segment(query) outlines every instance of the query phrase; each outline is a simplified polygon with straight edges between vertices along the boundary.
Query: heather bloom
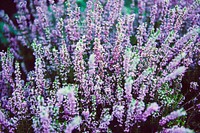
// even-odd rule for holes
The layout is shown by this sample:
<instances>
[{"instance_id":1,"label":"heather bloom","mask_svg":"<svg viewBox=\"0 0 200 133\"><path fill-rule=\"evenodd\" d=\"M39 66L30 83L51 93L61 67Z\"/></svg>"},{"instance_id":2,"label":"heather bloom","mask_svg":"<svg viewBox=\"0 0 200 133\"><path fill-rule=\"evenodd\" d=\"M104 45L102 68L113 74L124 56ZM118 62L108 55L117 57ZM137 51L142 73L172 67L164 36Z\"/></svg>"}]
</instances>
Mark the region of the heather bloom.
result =
<instances>
[{"instance_id":1,"label":"heather bloom","mask_svg":"<svg viewBox=\"0 0 200 133\"><path fill-rule=\"evenodd\" d=\"M143 117L144 121L147 119L148 115L149 116L156 111L159 111L159 107L157 103L151 103L144 113L143 114L144 119Z\"/></svg>"},{"instance_id":2,"label":"heather bloom","mask_svg":"<svg viewBox=\"0 0 200 133\"><path fill-rule=\"evenodd\" d=\"M186 69L187 68L183 66L181 67L180 67L175 70L170 74L165 77L164 80L164 81L168 81L172 79L174 79L178 76L184 73Z\"/></svg>"},{"instance_id":3,"label":"heather bloom","mask_svg":"<svg viewBox=\"0 0 200 133\"><path fill-rule=\"evenodd\" d=\"M186 57L186 53L184 52L181 53L173 59L167 67L167 68L174 69L180 62L180 61Z\"/></svg>"},{"instance_id":4,"label":"heather bloom","mask_svg":"<svg viewBox=\"0 0 200 133\"><path fill-rule=\"evenodd\" d=\"M21 73L19 68L19 64L17 61L15 64L16 69L15 72L15 81L16 87L12 94L12 96L9 100L8 103L7 108L11 110L11 112L18 115L18 117L22 117L21 115L25 114L27 110L26 106L27 104L25 100L25 98L23 89L22 85L23 87L23 83L21 79Z\"/></svg>"},{"instance_id":5,"label":"heather bloom","mask_svg":"<svg viewBox=\"0 0 200 133\"><path fill-rule=\"evenodd\" d=\"M83 59L84 52L85 48L85 43L84 41L85 37L82 38L84 39L79 40L79 41L76 45L76 47L74 53L75 55L74 60L74 64L75 68L74 68L76 72L75 77L76 75L76 80L78 81L85 82L83 81L85 74L84 75L85 69L85 65L84 65L85 63Z\"/></svg>"},{"instance_id":6,"label":"heather bloom","mask_svg":"<svg viewBox=\"0 0 200 133\"><path fill-rule=\"evenodd\" d=\"M137 100L133 99L132 100L128 106L128 109L126 113L127 113L125 124L126 128L125 126L125 132L129 132L130 127L135 124L132 122L133 118L133 114L135 110L136 106L135 107L136 103L136 101Z\"/></svg>"},{"instance_id":7,"label":"heather bloom","mask_svg":"<svg viewBox=\"0 0 200 133\"><path fill-rule=\"evenodd\" d=\"M1 110L0 113L0 123L1 125L6 127L7 125L8 127L7 123L8 125L7 121L8 122L6 119L5 115Z\"/></svg>"},{"instance_id":8,"label":"heather bloom","mask_svg":"<svg viewBox=\"0 0 200 133\"><path fill-rule=\"evenodd\" d=\"M75 116L77 117L74 117L72 121L68 124L66 129L65 132L67 133L72 132L72 130L76 128L80 125L82 120L80 116Z\"/></svg>"},{"instance_id":9,"label":"heather bloom","mask_svg":"<svg viewBox=\"0 0 200 133\"><path fill-rule=\"evenodd\" d=\"M9 50L7 53L3 53L3 52L0 53L1 55L1 63L2 69L1 73L2 79L4 82L5 83L7 84L8 82L14 89L14 82L12 78L11 77L14 70L13 66L12 65L14 61L14 57L12 53L11 54Z\"/></svg>"},{"instance_id":10,"label":"heather bloom","mask_svg":"<svg viewBox=\"0 0 200 133\"><path fill-rule=\"evenodd\" d=\"M166 124L166 123L175 119L179 117L184 116L186 115L186 111L185 113L184 109L180 109L172 112L168 115L162 118L159 122L159 123L161 126Z\"/></svg>"},{"instance_id":11,"label":"heather bloom","mask_svg":"<svg viewBox=\"0 0 200 133\"><path fill-rule=\"evenodd\" d=\"M111 115L115 116L120 124L120 126L122 126L123 120L124 110L124 106L120 105L115 105L113 108L113 114Z\"/></svg>"},{"instance_id":12,"label":"heather bloom","mask_svg":"<svg viewBox=\"0 0 200 133\"><path fill-rule=\"evenodd\" d=\"M40 106L40 111L41 109L40 115L40 119L42 126L43 130L42 128L43 132L49 133L50 132L51 124L50 126L51 121L49 117L49 111L48 107L46 107Z\"/></svg>"},{"instance_id":13,"label":"heather bloom","mask_svg":"<svg viewBox=\"0 0 200 133\"><path fill-rule=\"evenodd\" d=\"M89 74L91 75L95 74L95 67L96 69L95 60L95 55L93 54L91 54L88 62L89 66Z\"/></svg>"},{"instance_id":14,"label":"heather bloom","mask_svg":"<svg viewBox=\"0 0 200 133\"><path fill-rule=\"evenodd\" d=\"M135 122L140 122L143 118L143 116L142 115L145 108L145 103L142 101L136 101L134 112L133 117L135 120Z\"/></svg>"},{"instance_id":15,"label":"heather bloom","mask_svg":"<svg viewBox=\"0 0 200 133\"><path fill-rule=\"evenodd\" d=\"M132 99L132 93L131 95L133 81L131 78L127 78L126 81L125 86L125 90L126 96L125 97L127 98L127 102L130 102Z\"/></svg>"},{"instance_id":16,"label":"heather bloom","mask_svg":"<svg viewBox=\"0 0 200 133\"><path fill-rule=\"evenodd\" d=\"M175 126L173 127L168 129L164 129L161 133L173 133L171 132L176 133L194 133L194 131L190 129L183 127L179 127Z\"/></svg>"},{"instance_id":17,"label":"heather bloom","mask_svg":"<svg viewBox=\"0 0 200 133\"><path fill-rule=\"evenodd\" d=\"M104 68L106 65L105 61L104 63L105 58L104 56L105 52L104 47L100 44L100 40L99 38L95 38L94 43L94 49L93 47L95 59L95 64L98 69L98 73L101 78L104 78Z\"/></svg>"},{"instance_id":18,"label":"heather bloom","mask_svg":"<svg viewBox=\"0 0 200 133\"><path fill-rule=\"evenodd\" d=\"M64 87L58 90L57 93L58 103L59 101L60 105L63 100L64 96L68 96L69 94L69 96L73 95L74 91L74 87L69 86L65 86L67 87Z\"/></svg>"},{"instance_id":19,"label":"heather bloom","mask_svg":"<svg viewBox=\"0 0 200 133\"><path fill-rule=\"evenodd\" d=\"M108 125L109 127L110 122L112 119L112 117L109 113L109 109L107 109L105 108L102 112L101 116L102 115L101 117L102 119L100 123L99 128L104 131L107 131L108 129Z\"/></svg>"},{"instance_id":20,"label":"heather bloom","mask_svg":"<svg viewBox=\"0 0 200 133\"><path fill-rule=\"evenodd\" d=\"M197 82L191 82L190 84L190 88L195 89L193 90L198 90L199 85L198 84Z\"/></svg>"}]
</instances>

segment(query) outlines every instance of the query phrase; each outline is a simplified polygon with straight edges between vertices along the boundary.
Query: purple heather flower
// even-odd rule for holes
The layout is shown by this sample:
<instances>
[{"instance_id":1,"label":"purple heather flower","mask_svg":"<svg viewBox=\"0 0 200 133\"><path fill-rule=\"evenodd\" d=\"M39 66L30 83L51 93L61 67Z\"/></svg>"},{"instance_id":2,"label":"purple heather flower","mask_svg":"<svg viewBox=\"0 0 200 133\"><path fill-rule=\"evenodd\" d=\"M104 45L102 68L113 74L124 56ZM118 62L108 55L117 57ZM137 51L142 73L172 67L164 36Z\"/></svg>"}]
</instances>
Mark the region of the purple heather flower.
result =
<instances>
[{"instance_id":1,"label":"purple heather flower","mask_svg":"<svg viewBox=\"0 0 200 133\"><path fill-rule=\"evenodd\" d=\"M168 75L164 78L164 82L167 81L174 79L178 76L182 74L186 71L186 67L184 66L182 66L178 68L172 72L172 73Z\"/></svg>"},{"instance_id":2,"label":"purple heather flower","mask_svg":"<svg viewBox=\"0 0 200 133\"><path fill-rule=\"evenodd\" d=\"M75 116L77 117L74 117L72 121L68 124L66 129L65 132L66 133L71 133L73 129L77 128L77 127L81 124L82 120L80 116Z\"/></svg>"},{"instance_id":3,"label":"purple heather flower","mask_svg":"<svg viewBox=\"0 0 200 133\"><path fill-rule=\"evenodd\" d=\"M158 111L160 107L159 107L157 103L151 103L144 113L143 114L143 120L145 121L147 118L149 116L156 111Z\"/></svg>"},{"instance_id":4,"label":"purple heather flower","mask_svg":"<svg viewBox=\"0 0 200 133\"><path fill-rule=\"evenodd\" d=\"M193 90L198 90L199 85L198 84L197 82L190 82L190 88L195 89Z\"/></svg>"},{"instance_id":5,"label":"purple heather flower","mask_svg":"<svg viewBox=\"0 0 200 133\"><path fill-rule=\"evenodd\" d=\"M163 133L194 133L194 131L190 129L183 127L173 126L175 127L165 129L162 131L160 132Z\"/></svg>"},{"instance_id":6,"label":"purple heather flower","mask_svg":"<svg viewBox=\"0 0 200 133\"><path fill-rule=\"evenodd\" d=\"M183 108L172 112L168 115L162 118L159 122L160 125L162 126L166 124L166 123L175 119L181 116L185 116L186 114L186 110L185 112Z\"/></svg>"}]
</instances>

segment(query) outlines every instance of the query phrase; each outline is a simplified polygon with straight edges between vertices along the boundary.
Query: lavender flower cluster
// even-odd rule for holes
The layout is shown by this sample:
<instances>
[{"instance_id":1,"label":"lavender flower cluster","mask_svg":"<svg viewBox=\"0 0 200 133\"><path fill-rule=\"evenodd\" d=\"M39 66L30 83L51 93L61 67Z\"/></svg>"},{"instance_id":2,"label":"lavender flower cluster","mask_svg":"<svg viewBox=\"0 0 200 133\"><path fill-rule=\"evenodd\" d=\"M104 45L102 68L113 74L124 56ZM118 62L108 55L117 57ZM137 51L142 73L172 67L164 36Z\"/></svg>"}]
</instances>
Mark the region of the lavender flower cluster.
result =
<instances>
[{"instance_id":1,"label":"lavender flower cluster","mask_svg":"<svg viewBox=\"0 0 200 133\"><path fill-rule=\"evenodd\" d=\"M75 0L47 0L30 0L29 2L25 0L14 0L18 10L14 21L7 16L2 10L0 13L0 18L4 23L3 27L4 35L7 39L9 47L6 51L0 51L0 132L20 132L51 133L62 132L69 133L73 132L96 133L106 132L110 133L125 132L129 133L138 132L144 132L144 127L150 125L151 132L173 133L190 133L194 132L186 123L188 111L183 108L184 97L181 93L182 87L182 79L189 67L194 63L193 58L200 54L200 0L142 0L144 1L133 0L129 8L125 7L125 0L88 0L86 4L86 9L82 9L82 11ZM25 64L24 59L28 53L21 51L22 47L32 51L34 66L31 70L28 69L31 62ZM198 103L191 108L200 110ZM198 83L191 83L192 87L196 84L195 90L198 90Z\"/></svg>"}]
</instances>

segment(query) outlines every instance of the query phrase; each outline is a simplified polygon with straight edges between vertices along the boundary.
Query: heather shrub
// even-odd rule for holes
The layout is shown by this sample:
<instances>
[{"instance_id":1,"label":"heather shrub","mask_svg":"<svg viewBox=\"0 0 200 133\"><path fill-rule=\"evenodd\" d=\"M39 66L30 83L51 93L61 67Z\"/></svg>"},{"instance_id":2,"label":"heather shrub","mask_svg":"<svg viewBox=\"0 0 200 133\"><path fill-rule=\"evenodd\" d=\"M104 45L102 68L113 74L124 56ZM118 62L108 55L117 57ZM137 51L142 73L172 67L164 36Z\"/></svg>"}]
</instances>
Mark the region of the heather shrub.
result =
<instances>
[{"instance_id":1,"label":"heather shrub","mask_svg":"<svg viewBox=\"0 0 200 133\"><path fill-rule=\"evenodd\" d=\"M187 133L200 131L199 126L193 127L190 120L193 113L199 113L200 104L199 95L199 79L190 83L191 90L185 94L183 91L183 78L193 65L198 66L200 49L200 33L199 22L200 4L199 0L181 1L174 0L154 1L147 0L141 1L134 0L130 2L122 0L88 0L85 4L84 1L65 0L32 0L28 1L18 0L14 0L18 11L13 20L3 11L0 12L1 24L1 42L5 49L0 51L0 131L5 132L42 132L46 133L51 132L93 132L127 132L132 133L139 132L160 132L164 133L183 132ZM186 96L194 92L192 98L186 101Z\"/></svg>"}]
</instances>

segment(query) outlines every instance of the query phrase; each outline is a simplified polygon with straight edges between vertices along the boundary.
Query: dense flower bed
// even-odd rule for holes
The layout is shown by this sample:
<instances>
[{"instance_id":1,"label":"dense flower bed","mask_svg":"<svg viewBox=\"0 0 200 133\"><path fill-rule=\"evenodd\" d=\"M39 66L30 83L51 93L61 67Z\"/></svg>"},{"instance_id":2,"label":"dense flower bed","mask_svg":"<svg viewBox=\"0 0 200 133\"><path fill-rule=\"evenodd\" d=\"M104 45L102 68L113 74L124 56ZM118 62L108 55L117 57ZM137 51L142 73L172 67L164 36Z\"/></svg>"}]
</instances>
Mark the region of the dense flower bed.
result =
<instances>
[{"instance_id":1,"label":"dense flower bed","mask_svg":"<svg viewBox=\"0 0 200 133\"><path fill-rule=\"evenodd\" d=\"M3 11L0 12L1 24L1 45L3 45L8 49L0 51L0 131L5 132L42 132L46 133L51 132L86 132L90 133L111 132L116 133L123 132L138 133L142 132L183 133L198 132L200 129L192 127L190 123L191 116L191 110L196 110L192 113L199 113L200 105L198 84L199 80L190 83L191 92L193 97L189 100L185 101L186 94L183 91L183 78L192 65L200 65L199 57L200 53L200 14L200 0L145 0L141 1L133 0L127 7L127 1L121 0L88 0L86 3L86 8L77 6L84 1L66 0L68 1L41 0L14 0L17 7L17 13L14 20L9 18ZM192 101L188 109L184 109L185 105L189 105Z\"/></svg>"}]
</instances>

